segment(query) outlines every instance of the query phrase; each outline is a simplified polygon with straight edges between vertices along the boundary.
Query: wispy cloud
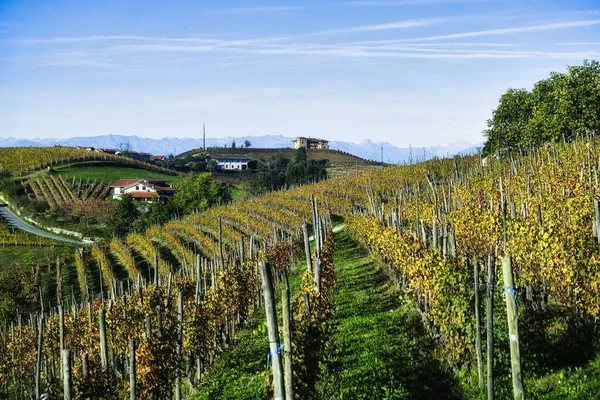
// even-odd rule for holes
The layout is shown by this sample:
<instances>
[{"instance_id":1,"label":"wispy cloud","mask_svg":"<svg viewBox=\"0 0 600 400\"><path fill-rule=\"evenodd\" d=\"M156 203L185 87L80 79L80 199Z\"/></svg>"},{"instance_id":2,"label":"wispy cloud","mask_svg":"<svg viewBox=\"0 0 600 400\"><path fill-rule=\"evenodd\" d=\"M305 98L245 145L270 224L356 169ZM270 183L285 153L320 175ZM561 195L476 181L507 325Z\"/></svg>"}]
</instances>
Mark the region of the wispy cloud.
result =
<instances>
[{"instance_id":1,"label":"wispy cloud","mask_svg":"<svg viewBox=\"0 0 600 400\"><path fill-rule=\"evenodd\" d=\"M156 40L157 38L141 36L112 35L94 35L92 36L64 37L45 38L15 39L16 42L27 44L46 44L73 43L94 42L117 41L131 40L132 41L145 41Z\"/></svg>"},{"instance_id":2,"label":"wispy cloud","mask_svg":"<svg viewBox=\"0 0 600 400\"><path fill-rule=\"evenodd\" d=\"M600 51L572 52L538 51L522 50L498 50L491 48L456 48L461 46L444 46L432 47L430 42L423 44L383 44L373 45L347 44L343 45L337 44L270 44L251 46L234 46L214 48L210 46L187 44L144 44L121 46L116 49L122 51L146 52L185 53L204 53L216 51L237 54L272 56L306 56L342 58L374 58L451 59L488 59L492 58L501 59L579 59L597 57Z\"/></svg>"},{"instance_id":3,"label":"wispy cloud","mask_svg":"<svg viewBox=\"0 0 600 400\"><path fill-rule=\"evenodd\" d=\"M323 36L345 34L395 30L427 26L433 25L448 20L446 19L437 18L435 19L421 19L397 21L389 23L355 26L310 32L286 36L277 36L269 38L248 39L236 40L225 40L203 37L184 37L180 38L124 35L96 35L72 37L37 38L19 39L13 40L19 43L28 44L56 44L106 42L154 42L171 43L175 42L188 43L201 43L209 45L237 45L263 43L309 37Z\"/></svg>"},{"instance_id":4,"label":"wispy cloud","mask_svg":"<svg viewBox=\"0 0 600 400\"><path fill-rule=\"evenodd\" d=\"M334 29L319 31L298 35L298 37L315 36L329 35L351 33L382 31L404 29L418 27L428 26L440 23L448 19L434 18L436 19L429 18L431 19L419 19L398 21L390 23L377 24L371 25L365 25Z\"/></svg>"},{"instance_id":5,"label":"wispy cloud","mask_svg":"<svg viewBox=\"0 0 600 400\"><path fill-rule=\"evenodd\" d=\"M450 39L456 39L472 37L476 37L498 35L506 35L520 33L529 33L549 31L563 29L600 25L600 19L593 20L588 20L561 22L555 23L518 27L487 30L473 31L442 35L416 38L402 39L397 41L411 42L414 41L430 41Z\"/></svg>"},{"instance_id":6,"label":"wispy cloud","mask_svg":"<svg viewBox=\"0 0 600 400\"><path fill-rule=\"evenodd\" d=\"M565 46L600 46L600 42L563 42L565 43L560 43L560 45Z\"/></svg>"},{"instance_id":7,"label":"wispy cloud","mask_svg":"<svg viewBox=\"0 0 600 400\"><path fill-rule=\"evenodd\" d=\"M62 51L60 52L54 52L47 54L33 54L21 55L2 59L5 61L19 64L20 63L29 65L48 66L73 67L99 68L106 69L123 69L119 60L112 60L108 57L94 53L85 51Z\"/></svg>"},{"instance_id":8,"label":"wispy cloud","mask_svg":"<svg viewBox=\"0 0 600 400\"><path fill-rule=\"evenodd\" d=\"M137 43L141 42L162 43L186 43L212 45L217 46L221 44L230 45L241 45L261 43L273 41L275 39L252 39L230 40L223 40L205 37L164 37L142 36L116 35L93 35L90 36L42 38L12 39L11 41L23 44L29 44L33 45L42 44L66 44L89 43Z\"/></svg>"},{"instance_id":9,"label":"wispy cloud","mask_svg":"<svg viewBox=\"0 0 600 400\"><path fill-rule=\"evenodd\" d=\"M412 41L408 42L404 39L381 39L379 40L362 40L347 42L340 42L337 44L341 46L346 45L379 45L402 44L405 46L414 46L453 47L487 47L491 48L504 47L519 47L523 45L516 43L488 42L432 42L434 41L416 42Z\"/></svg>"},{"instance_id":10,"label":"wispy cloud","mask_svg":"<svg viewBox=\"0 0 600 400\"><path fill-rule=\"evenodd\" d=\"M382 1L372 0L366 0L362 1L350 1L344 2L345 5L361 7L399 7L414 6L433 5L437 5L447 3L478 3L488 1L486 0L395 0L397 1L391 0L387 1L383 0Z\"/></svg>"},{"instance_id":11,"label":"wispy cloud","mask_svg":"<svg viewBox=\"0 0 600 400\"><path fill-rule=\"evenodd\" d=\"M555 30L600 25L600 19L558 22L546 24L452 33L442 35L408 38L353 41L332 40L328 43L318 43L318 37L398 30L429 26L441 23L450 19L430 18L404 20L387 23L353 26L302 33L295 35L252 39L218 39L207 37L163 37L124 35L100 35L73 37L37 38L17 40L18 43L34 45L53 44L64 53L53 49L57 59L47 60L43 65L63 65L104 66L132 63L139 65L150 64L144 56L158 57L159 64L169 62L161 60L161 56L175 53L186 54L181 61L192 63L199 61L193 53L213 53L220 57L257 55L263 57L266 62L273 62L279 56L296 56L298 60L302 58L319 59L339 58L372 59L399 58L424 59L566 59L570 60L599 57L600 52L593 48L574 51L533 51L526 48L519 49L520 43L465 42L460 39L551 31ZM81 50L83 45L87 56L79 60L67 51L71 47Z\"/></svg>"},{"instance_id":12,"label":"wispy cloud","mask_svg":"<svg viewBox=\"0 0 600 400\"><path fill-rule=\"evenodd\" d=\"M277 13L295 11L304 10L306 7L296 6L257 6L253 7L247 7L229 8L209 10L208 12L212 14L229 15L237 14L262 13Z\"/></svg>"}]
</instances>

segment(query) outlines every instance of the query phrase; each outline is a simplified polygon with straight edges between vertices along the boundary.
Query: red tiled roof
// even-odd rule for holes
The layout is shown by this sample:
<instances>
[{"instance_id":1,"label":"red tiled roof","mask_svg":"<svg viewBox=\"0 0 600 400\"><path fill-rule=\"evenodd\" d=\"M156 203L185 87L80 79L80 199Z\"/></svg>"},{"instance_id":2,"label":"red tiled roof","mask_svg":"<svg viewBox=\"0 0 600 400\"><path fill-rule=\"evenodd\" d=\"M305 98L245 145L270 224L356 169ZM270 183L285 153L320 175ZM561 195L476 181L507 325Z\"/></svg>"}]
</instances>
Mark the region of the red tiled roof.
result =
<instances>
[{"instance_id":1,"label":"red tiled roof","mask_svg":"<svg viewBox=\"0 0 600 400\"><path fill-rule=\"evenodd\" d=\"M117 181L110 185L112 187L126 187L138 182L146 181L149 184L167 183L165 179L146 179L148 180L142 179L121 179Z\"/></svg>"},{"instance_id":2,"label":"red tiled roof","mask_svg":"<svg viewBox=\"0 0 600 400\"><path fill-rule=\"evenodd\" d=\"M111 187L124 187L136 182L141 181L138 179L120 179L112 184Z\"/></svg>"}]
</instances>

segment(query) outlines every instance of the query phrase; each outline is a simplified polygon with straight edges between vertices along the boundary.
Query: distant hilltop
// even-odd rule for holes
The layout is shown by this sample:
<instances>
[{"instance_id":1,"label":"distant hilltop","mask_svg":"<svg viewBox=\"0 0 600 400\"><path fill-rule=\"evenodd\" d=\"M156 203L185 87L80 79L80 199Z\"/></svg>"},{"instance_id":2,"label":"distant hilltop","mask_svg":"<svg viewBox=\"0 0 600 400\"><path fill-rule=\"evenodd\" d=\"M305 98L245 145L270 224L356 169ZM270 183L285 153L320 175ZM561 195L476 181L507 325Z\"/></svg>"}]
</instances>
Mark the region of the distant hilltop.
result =
<instances>
[{"instance_id":1,"label":"distant hilltop","mask_svg":"<svg viewBox=\"0 0 600 400\"><path fill-rule=\"evenodd\" d=\"M116 135L110 134L97 136L64 138L38 139L0 138L0 147L31 146L35 147L60 145L89 147L111 149L119 149L125 146L131 151L147 153L158 155L180 154L203 146L203 138L145 138L132 135ZM475 153L482 145L462 141L454 142L444 146L422 147L398 147L386 142L373 142L367 139L359 143L339 141L329 141L329 148L349 153L368 160L381 161L383 147L383 161L387 163L403 163L418 159L438 157L446 157L458 154L468 154ZM227 137L223 138L206 138L206 146L212 148L218 147L231 148L234 141L237 147L242 147L247 140L251 148L293 148L292 143L296 138L279 135L266 135L262 136Z\"/></svg>"}]
</instances>

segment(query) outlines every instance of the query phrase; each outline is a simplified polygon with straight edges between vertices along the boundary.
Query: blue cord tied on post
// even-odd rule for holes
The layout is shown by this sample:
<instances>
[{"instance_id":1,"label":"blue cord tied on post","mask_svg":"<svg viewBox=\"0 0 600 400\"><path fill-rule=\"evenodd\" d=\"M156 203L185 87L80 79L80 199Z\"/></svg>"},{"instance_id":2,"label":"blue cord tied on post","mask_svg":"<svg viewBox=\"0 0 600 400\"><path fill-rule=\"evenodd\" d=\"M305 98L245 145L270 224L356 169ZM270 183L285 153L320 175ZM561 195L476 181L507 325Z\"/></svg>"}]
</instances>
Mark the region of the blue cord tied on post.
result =
<instances>
[{"instance_id":1,"label":"blue cord tied on post","mask_svg":"<svg viewBox=\"0 0 600 400\"><path fill-rule=\"evenodd\" d=\"M503 295L506 295L508 293L513 293L516 307L519 307L518 297L518 293L516 289L517 288L511 287L507 288L504 288L503 293Z\"/></svg>"},{"instance_id":2,"label":"blue cord tied on post","mask_svg":"<svg viewBox=\"0 0 600 400\"><path fill-rule=\"evenodd\" d=\"M277 350L273 353L270 350L267 356L266 367L267 371L269 367L269 363L271 359L272 355L277 354L281 354L281 353L283 349L284 343L285 342L281 341L280 345Z\"/></svg>"}]
</instances>

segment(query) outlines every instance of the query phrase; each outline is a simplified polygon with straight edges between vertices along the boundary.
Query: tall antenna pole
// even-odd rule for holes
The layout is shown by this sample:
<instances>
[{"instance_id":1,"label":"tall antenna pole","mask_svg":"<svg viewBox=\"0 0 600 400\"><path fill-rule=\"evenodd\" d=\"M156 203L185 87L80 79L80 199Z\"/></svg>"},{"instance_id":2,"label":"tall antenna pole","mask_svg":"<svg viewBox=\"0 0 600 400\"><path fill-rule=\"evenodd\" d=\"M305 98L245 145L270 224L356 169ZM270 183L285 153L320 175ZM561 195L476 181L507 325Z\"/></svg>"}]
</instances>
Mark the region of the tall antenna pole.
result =
<instances>
[{"instance_id":1,"label":"tall antenna pole","mask_svg":"<svg viewBox=\"0 0 600 400\"><path fill-rule=\"evenodd\" d=\"M205 127L205 123L203 123L203 150L206 151L206 142Z\"/></svg>"},{"instance_id":2,"label":"tall antenna pole","mask_svg":"<svg viewBox=\"0 0 600 400\"><path fill-rule=\"evenodd\" d=\"M385 147L381 146L381 161L382 165L384 161L383 154L384 148Z\"/></svg>"}]
</instances>

